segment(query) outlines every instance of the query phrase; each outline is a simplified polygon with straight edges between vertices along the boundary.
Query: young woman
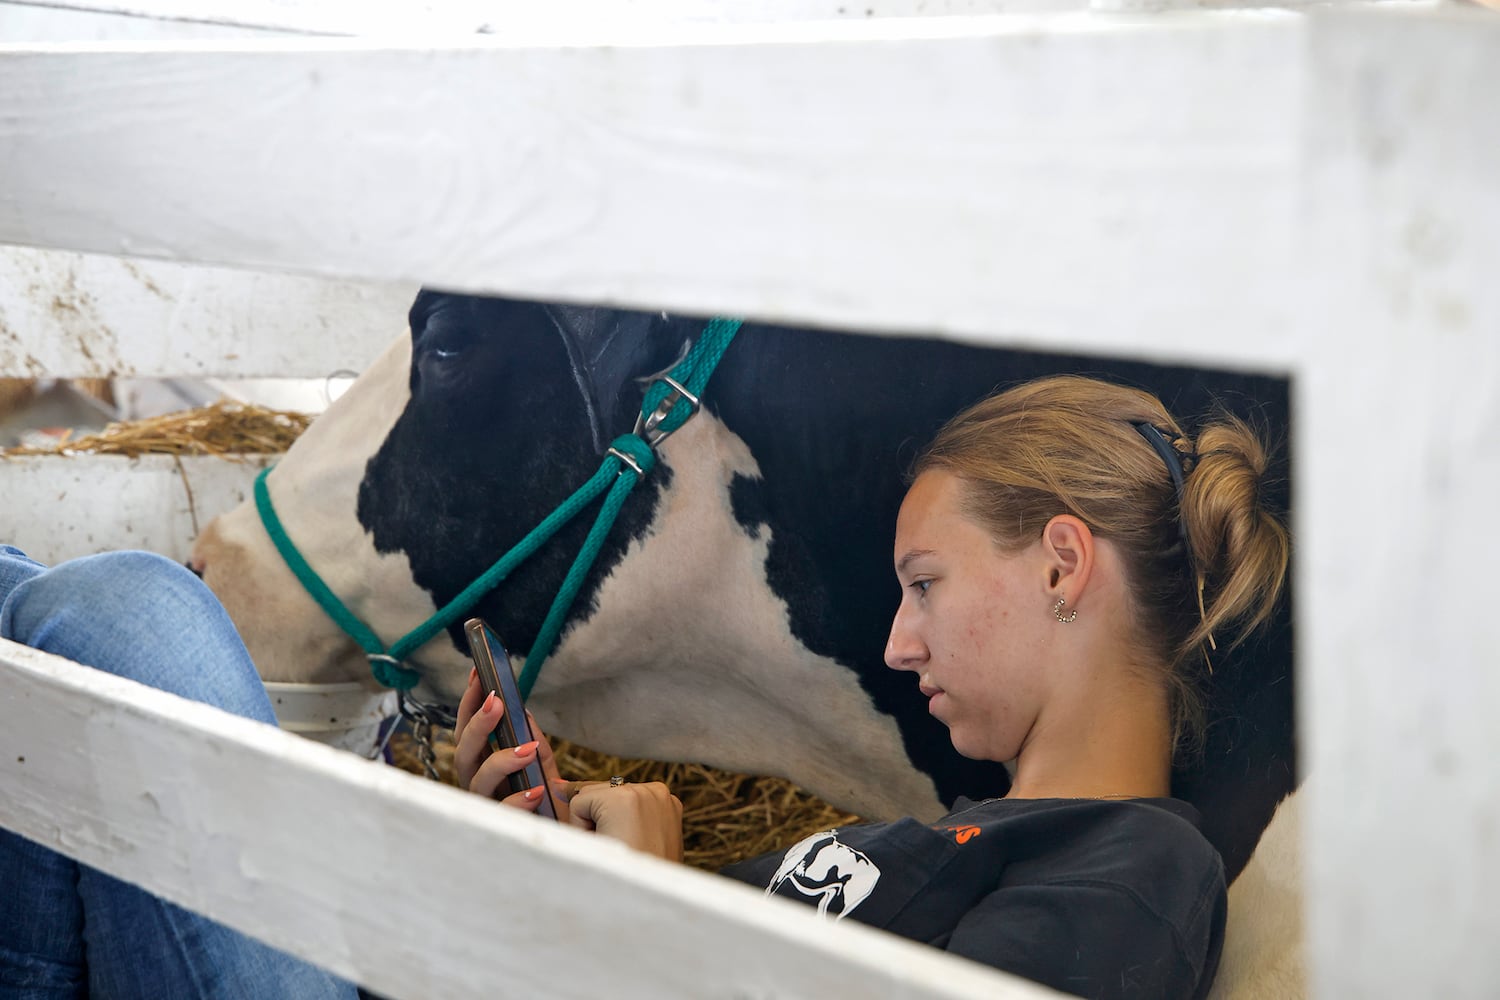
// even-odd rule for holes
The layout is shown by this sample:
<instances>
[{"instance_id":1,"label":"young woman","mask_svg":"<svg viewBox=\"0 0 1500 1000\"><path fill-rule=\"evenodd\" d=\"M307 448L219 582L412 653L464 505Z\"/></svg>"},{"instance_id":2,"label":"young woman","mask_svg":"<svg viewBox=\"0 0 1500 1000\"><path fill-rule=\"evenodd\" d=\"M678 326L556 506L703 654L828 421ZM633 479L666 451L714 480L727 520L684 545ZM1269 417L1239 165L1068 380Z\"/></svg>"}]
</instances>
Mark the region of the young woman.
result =
<instances>
[{"instance_id":1,"label":"young woman","mask_svg":"<svg viewBox=\"0 0 1500 1000\"><path fill-rule=\"evenodd\" d=\"M954 419L922 456L896 526L895 565L903 595L886 650L889 666L913 673L914 685L964 755L1012 762L1014 782L1005 798L963 802L936 824L911 819L818 833L784 852L736 865L727 874L813 904L833 918L851 917L1083 996L1202 996L1212 979L1223 928L1223 871L1190 806L1166 797L1174 749L1193 745L1199 713L1195 693L1215 644L1264 620L1276 602L1287 560L1286 532L1258 503L1265 453L1249 429L1231 421L1210 426L1192 443L1156 400L1143 393L1082 379L1050 379L995 396ZM0 830L0 880L10 900L0 911L0 992L7 996L355 997L351 984L9 833ZM232 625L211 593L181 567L145 553L110 553L47 569L0 546L0 636L274 724L271 706ZM500 713L471 680L460 707L457 760L464 787L486 795L539 753L576 823L668 859L681 857L681 806L664 786L561 782L545 741L488 757L484 744ZM515 794L506 803L532 809L535 803Z\"/></svg>"},{"instance_id":2,"label":"young woman","mask_svg":"<svg viewBox=\"0 0 1500 1000\"><path fill-rule=\"evenodd\" d=\"M1194 808L1168 796L1174 751L1191 751L1201 728L1198 686L1210 668L1217 636L1233 642L1271 615L1288 562L1288 538L1281 523L1258 504L1266 450L1248 427L1231 419L1209 426L1192 442L1156 399L1143 392L1086 379L1062 377L1034 382L990 398L953 419L919 459L897 523L893 563L903 594L885 653L890 668L912 672L917 690L963 755L1009 763L1013 782L1004 798L960 802L934 824L911 819L818 833L785 852L736 865L725 873L841 917L847 916L1082 996L1163 998L1204 996L1216 970L1226 913L1221 859L1199 832ZM663 857L681 859L681 806L664 786L559 783L559 798L571 798L572 821ZM539 753L551 763L545 743L490 756L484 746L502 708L471 679L459 711L457 762L462 785L487 795ZM532 809L536 803L517 793L505 802Z\"/></svg>"}]
</instances>

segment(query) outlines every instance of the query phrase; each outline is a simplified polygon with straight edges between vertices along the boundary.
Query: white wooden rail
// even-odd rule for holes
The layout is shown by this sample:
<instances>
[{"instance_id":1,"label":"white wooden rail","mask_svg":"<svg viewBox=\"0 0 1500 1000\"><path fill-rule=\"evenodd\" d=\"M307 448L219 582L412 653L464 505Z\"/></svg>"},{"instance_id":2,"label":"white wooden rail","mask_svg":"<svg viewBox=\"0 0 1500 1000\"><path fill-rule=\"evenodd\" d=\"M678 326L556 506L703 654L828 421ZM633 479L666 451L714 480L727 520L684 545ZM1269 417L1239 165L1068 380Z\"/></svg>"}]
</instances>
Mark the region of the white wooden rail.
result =
<instances>
[{"instance_id":1,"label":"white wooden rail","mask_svg":"<svg viewBox=\"0 0 1500 1000\"><path fill-rule=\"evenodd\" d=\"M575 29L582 25L682 22L739 23L983 14L1046 9L1084 9L1088 0L738 0L732 4L708 0L556 0L542 5L489 0L390 0L377 4L353 0L9 0L0 11L0 38L8 31L33 42L53 35L71 40L87 37L239 37L269 33L447 38L464 34L506 35L515 30L532 30L540 23Z\"/></svg>"},{"instance_id":2,"label":"white wooden rail","mask_svg":"<svg viewBox=\"0 0 1500 1000\"><path fill-rule=\"evenodd\" d=\"M665 27L541 40L475 41L462 48L395 48L364 40L221 42L212 49L120 44L103 51L74 46L10 53L0 65L0 93L31 96L0 124L12 166L0 199L0 238L18 243L397 281L430 280L461 288L937 332L1071 346L1284 368L1293 354L1303 141L1299 131L1311 68L1304 48L1330 19L1275 12L1156 16L1138 23L1084 15ZM1250 274L1259 276L1257 295L1242 294Z\"/></svg>"},{"instance_id":3,"label":"white wooden rail","mask_svg":"<svg viewBox=\"0 0 1500 1000\"><path fill-rule=\"evenodd\" d=\"M1049 997L1053 992L865 927L823 921L808 907L764 897L760 891L636 853L620 844L487 804L481 799L239 717L0 640L0 708L7 723L0 727L0 820L4 826L232 925L394 997L470 996L621 998L863 997L918 1000Z\"/></svg>"},{"instance_id":4,"label":"white wooden rail","mask_svg":"<svg viewBox=\"0 0 1500 1000\"><path fill-rule=\"evenodd\" d=\"M1500 91L1500 20L1475 8L1177 13L1133 20L1095 15L601 29L596 33L401 47L361 41L223 42L217 51L149 45L0 51L0 242L704 311L1278 370L1294 377L1299 654L1304 762L1319 775L1318 797L1307 803L1310 940L1319 996L1486 997L1500 981L1500 841L1496 841L1500 626L1491 608L1500 543L1487 527L1500 480L1500 285L1491 280L1500 246L1500 122L1485 97ZM171 859L192 856L200 882L244 868L173 826L132 854L97 849L57 828L52 842L192 903ZM510 819L412 789L410 797L494 840L488 850L525 860L535 886L582 879L571 841L543 848ZM307 862L262 816L244 819L279 844L248 868L263 893L228 889L210 912L255 927L266 894L293 892ZM394 959L358 952L332 931L317 952L397 993L413 987ZM429 827L350 791L348 820L373 842ZM85 687L61 671L37 671L24 686L39 718L62 718ZM86 832L125 805L87 782L65 785L47 809L84 809ZM716 902L679 924L701 956L739 931ZM92 768L77 730L35 734L37 749ZM765 972L764 995L795 995L802 979ZM0 822L39 823L5 797ZM495 937L491 956L525 954L524 943ZM946 966L924 989L957 982ZM666 914L648 894L641 913Z\"/></svg>"},{"instance_id":5,"label":"white wooden rail","mask_svg":"<svg viewBox=\"0 0 1500 1000\"><path fill-rule=\"evenodd\" d=\"M210 457L148 455L137 458L82 455L64 458L45 456L0 459L0 480L4 485L5 502L0 505L0 540L23 548L28 554L48 564L115 548L141 548L185 562L195 535L212 517L235 507L250 495L253 479L265 462L254 455L233 461Z\"/></svg>"},{"instance_id":6,"label":"white wooden rail","mask_svg":"<svg viewBox=\"0 0 1500 1000\"><path fill-rule=\"evenodd\" d=\"M0 375L40 377L326 377L337 372L359 371L405 327L405 313L415 292L415 285L362 283L16 247L0 248ZM66 459L16 458L1 460L0 536L49 564L112 547L138 547L184 560L199 527L245 499L261 462L151 456L135 459L80 454Z\"/></svg>"},{"instance_id":7,"label":"white wooden rail","mask_svg":"<svg viewBox=\"0 0 1500 1000\"><path fill-rule=\"evenodd\" d=\"M415 285L378 285L94 255L51 252L12 247L0 254L0 374L56 377L173 376L222 377L322 377L341 369L359 371L405 328L405 313L415 293Z\"/></svg>"}]
</instances>

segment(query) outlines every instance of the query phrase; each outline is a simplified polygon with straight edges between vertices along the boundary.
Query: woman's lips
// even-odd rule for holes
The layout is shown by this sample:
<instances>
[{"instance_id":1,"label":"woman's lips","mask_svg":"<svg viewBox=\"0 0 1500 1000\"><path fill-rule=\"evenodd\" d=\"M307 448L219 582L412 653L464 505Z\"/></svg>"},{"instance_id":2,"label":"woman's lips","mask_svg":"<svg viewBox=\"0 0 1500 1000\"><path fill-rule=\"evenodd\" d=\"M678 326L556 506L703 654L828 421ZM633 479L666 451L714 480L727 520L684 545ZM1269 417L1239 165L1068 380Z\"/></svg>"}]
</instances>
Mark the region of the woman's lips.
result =
<instances>
[{"instance_id":1,"label":"woman's lips","mask_svg":"<svg viewBox=\"0 0 1500 1000\"><path fill-rule=\"evenodd\" d=\"M932 682L934 680L925 674L916 680L916 690L921 691L922 695L927 701L927 714L935 715L939 697L946 692Z\"/></svg>"}]
</instances>

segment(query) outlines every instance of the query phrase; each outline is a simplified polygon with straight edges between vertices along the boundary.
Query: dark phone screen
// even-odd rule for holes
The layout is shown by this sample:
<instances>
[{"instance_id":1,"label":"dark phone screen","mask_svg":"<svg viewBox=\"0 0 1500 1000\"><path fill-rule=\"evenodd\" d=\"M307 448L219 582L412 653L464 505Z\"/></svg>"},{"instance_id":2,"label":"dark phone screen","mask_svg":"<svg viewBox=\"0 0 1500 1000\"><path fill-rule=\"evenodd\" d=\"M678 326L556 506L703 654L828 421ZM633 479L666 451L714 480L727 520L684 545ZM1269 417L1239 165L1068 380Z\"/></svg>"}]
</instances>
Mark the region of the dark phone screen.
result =
<instances>
[{"instance_id":1,"label":"dark phone screen","mask_svg":"<svg viewBox=\"0 0 1500 1000\"><path fill-rule=\"evenodd\" d=\"M490 736L491 751L496 752L527 743L534 739L510 665L508 654L498 637L481 618L472 618L464 624L471 652L481 683L487 692L495 692L504 704L504 715ZM508 787L502 783L496 795L525 791L534 787L541 787L544 793L537 809L538 814L557 819L557 811L545 779L538 756L522 771L508 776Z\"/></svg>"}]
</instances>

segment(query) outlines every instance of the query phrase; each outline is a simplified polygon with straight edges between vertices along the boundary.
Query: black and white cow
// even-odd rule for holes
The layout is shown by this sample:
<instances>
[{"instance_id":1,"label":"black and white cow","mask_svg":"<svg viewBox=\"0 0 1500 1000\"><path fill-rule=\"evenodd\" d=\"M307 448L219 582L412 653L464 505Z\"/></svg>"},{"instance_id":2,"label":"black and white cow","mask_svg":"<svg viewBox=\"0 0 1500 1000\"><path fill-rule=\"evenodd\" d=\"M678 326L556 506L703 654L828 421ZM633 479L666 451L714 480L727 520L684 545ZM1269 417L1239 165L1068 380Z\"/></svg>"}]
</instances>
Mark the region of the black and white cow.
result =
<instances>
[{"instance_id":1,"label":"black and white cow","mask_svg":"<svg viewBox=\"0 0 1500 1000\"><path fill-rule=\"evenodd\" d=\"M899 593L890 561L893 527L909 460L947 417L998 387L1059 371L1095 374L1149 388L1188 421L1217 402L1283 433L1288 417L1288 385L1281 379L965 346L950 342L795 330L751 323L740 332L708 386L704 410L661 445L659 466L632 495L533 694L542 727L605 751L643 757L697 760L736 770L788 776L833 802L870 817L937 815L956 794L998 795L1008 783L1001 766L961 758L916 692L914 676L885 669L882 650ZM410 312L410 328L298 442L267 480L288 531L335 592L389 643L458 593L595 471L610 439L631 428L643 397L640 377L669 367L704 324L689 318L421 292ZM1290 615L1285 610L1259 641L1215 658L1206 749L1176 773L1175 792L1198 805L1232 876L1244 865L1275 805L1294 785ZM209 525L193 560L226 603L267 680L328 682L369 677L367 662L302 592L247 505ZM516 654L526 652L587 527L581 518L477 606ZM452 702L469 672L459 628L419 651L427 693ZM1285 466L1267 487L1285 503Z\"/></svg>"}]
</instances>

